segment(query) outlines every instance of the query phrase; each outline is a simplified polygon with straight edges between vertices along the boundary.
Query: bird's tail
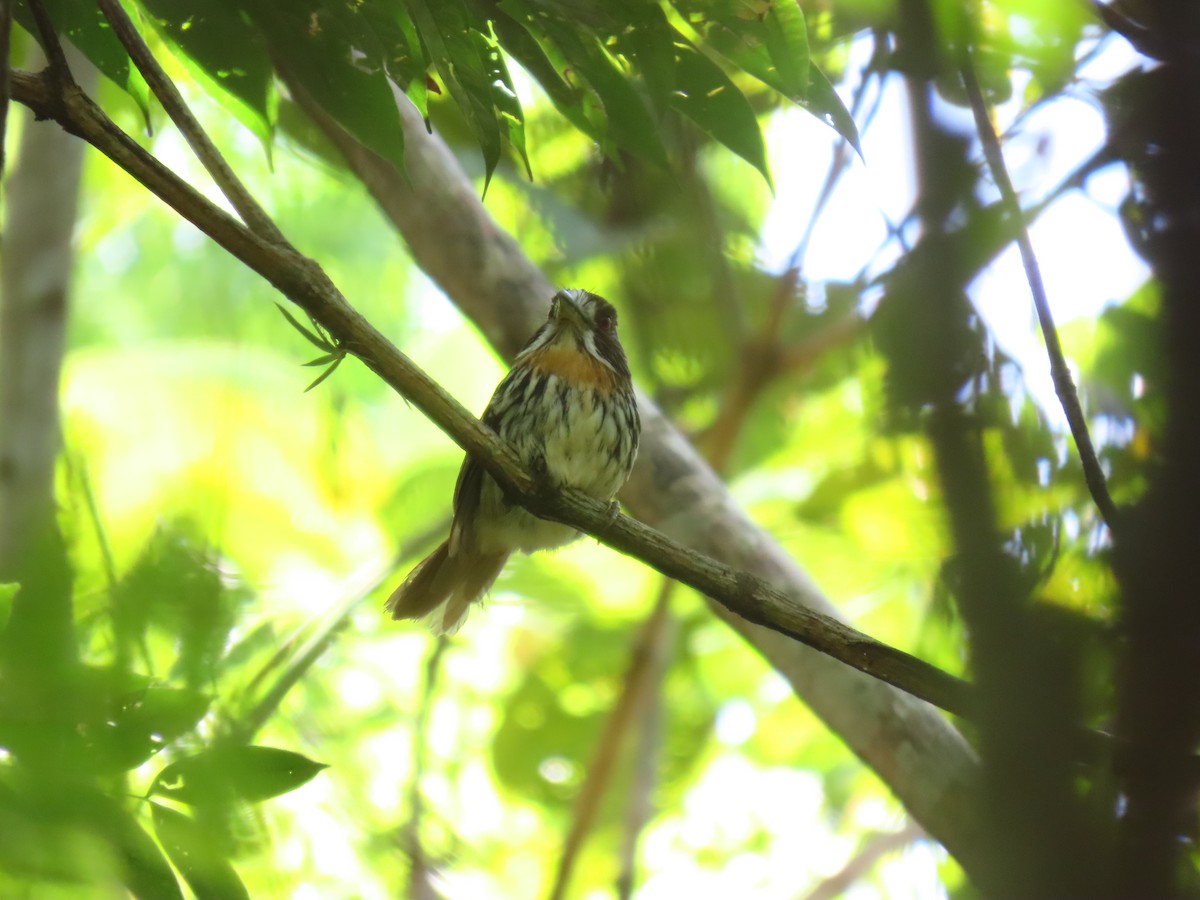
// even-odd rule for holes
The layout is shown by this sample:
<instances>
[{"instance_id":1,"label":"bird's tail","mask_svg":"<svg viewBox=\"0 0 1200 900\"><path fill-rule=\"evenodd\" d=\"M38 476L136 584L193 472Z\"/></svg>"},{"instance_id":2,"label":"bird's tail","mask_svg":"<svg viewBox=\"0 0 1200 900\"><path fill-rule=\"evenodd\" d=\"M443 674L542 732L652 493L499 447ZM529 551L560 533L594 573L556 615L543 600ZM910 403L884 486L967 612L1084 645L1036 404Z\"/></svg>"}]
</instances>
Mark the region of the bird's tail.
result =
<instances>
[{"instance_id":1,"label":"bird's tail","mask_svg":"<svg viewBox=\"0 0 1200 900\"><path fill-rule=\"evenodd\" d=\"M395 619L420 619L429 615L431 627L438 634L451 633L460 626L471 603L481 598L496 580L509 555L481 555L461 551L452 557L449 551L449 542L445 541L414 568L405 580L391 595L385 607ZM438 615L435 611L444 604L444 611Z\"/></svg>"}]
</instances>

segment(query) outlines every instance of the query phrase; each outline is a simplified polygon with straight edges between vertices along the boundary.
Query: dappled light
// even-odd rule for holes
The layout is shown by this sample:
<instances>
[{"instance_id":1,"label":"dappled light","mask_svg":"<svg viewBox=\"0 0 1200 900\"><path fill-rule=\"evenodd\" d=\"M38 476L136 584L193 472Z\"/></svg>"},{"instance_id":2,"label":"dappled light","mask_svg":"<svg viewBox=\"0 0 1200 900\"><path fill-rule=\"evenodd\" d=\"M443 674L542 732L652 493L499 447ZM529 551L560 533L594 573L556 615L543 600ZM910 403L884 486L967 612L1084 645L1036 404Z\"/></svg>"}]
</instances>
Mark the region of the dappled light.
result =
<instances>
[{"instance_id":1,"label":"dappled light","mask_svg":"<svg viewBox=\"0 0 1200 900\"><path fill-rule=\"evenodd\" d=\"M0 252L0 896L187 898L860 898L1008 896L1193 896L1197 885L1195 767L1200 734L1200 616L1193 604L1200 326L1191 300L1200 285L1200 141L1188 116L1200 99L1196 18L1166 11L1135 21L1124 5L756 0L220 2L23 0L1 6L3 243ZM594 446L564 439L539 457L507 430L533 418L480 416L500 383L530 403L554 390L503 378L564 288L579 289L575 338L538 357L546 373L587 390L561 397L561 421L623 372L595 344L617 331L583 302L589 291L615 305L643 424L636 466L592 490L559 474L614 455L600 411ZM489 495L493 520L526 512L584 532L564 547L503 558L483 599L444 623L419 602L383 605L422 560L475 537L457 527Z\"/></svg>"}]
</instances>

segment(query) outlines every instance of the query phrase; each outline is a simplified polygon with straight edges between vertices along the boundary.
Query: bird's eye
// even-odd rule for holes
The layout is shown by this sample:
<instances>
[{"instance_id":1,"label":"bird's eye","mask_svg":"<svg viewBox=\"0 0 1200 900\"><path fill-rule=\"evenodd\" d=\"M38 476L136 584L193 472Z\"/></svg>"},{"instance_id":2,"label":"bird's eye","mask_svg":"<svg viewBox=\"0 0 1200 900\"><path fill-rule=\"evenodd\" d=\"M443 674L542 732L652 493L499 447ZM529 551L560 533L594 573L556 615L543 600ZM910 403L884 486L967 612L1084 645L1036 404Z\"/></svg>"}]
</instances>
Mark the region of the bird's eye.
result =
<instances>
[{"instance_id":1,"label":"bird's eye","mask_svg":"<svg viewBox=\"0 0 1200 900\"><path fill-rule=\"evenodd\" d=\"M615 324L615 316L612 312L604 311L597 315L596 320L596 325L599 331L607 333L613 331Z\"/></svg>"}]
</instances>

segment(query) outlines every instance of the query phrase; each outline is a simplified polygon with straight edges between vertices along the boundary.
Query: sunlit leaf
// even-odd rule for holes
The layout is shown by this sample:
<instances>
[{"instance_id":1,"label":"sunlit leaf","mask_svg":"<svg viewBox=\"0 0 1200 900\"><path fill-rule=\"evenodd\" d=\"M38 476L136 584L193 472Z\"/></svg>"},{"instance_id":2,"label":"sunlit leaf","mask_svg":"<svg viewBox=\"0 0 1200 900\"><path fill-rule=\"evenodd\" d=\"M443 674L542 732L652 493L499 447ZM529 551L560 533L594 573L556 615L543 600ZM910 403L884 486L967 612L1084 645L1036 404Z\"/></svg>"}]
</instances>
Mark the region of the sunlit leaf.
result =
<instances>
[{"instance_id":1,"label":"sunlit leaf","mask_svg":"<svg viewBox=\"0 0 1200 900\"><path fill-rule=\"evenodd\" d=\"M480 52L490 43L484 35L475 36L472 18L460 0L405 0L433 62L466 120L473 136L481 149L485 165L485 189L501 156L501 138L488 66Z\"/></svg>"},{"instance_id":2,"label":"sunlit leaf","mask_svg":"<svg viewBox=\"0 0 1200 900\"><path fill-rule=\"evenodd\" d=\"M126 51L96 4L90 0L43 0L48 14L57 32L67 38L107 77L131 96L148 122L150 94L147 84L132 63ZM25 0L18 0L13 10L14 19L31 34L40 39L36 24Z\"/></svg>"},{"instance_id":3,"label":"sunlit leaf","mask_svg":"<svg viewBox=\"0 0 1200 900\"><path fill-rule=\"evenodd\" d=\"M182 892L174 871L157 843L145 830L133 815L115 803L105 802L105 832L110 838L117 854L123 882L131 894L139 900L182 900Z\"/></svg>"},{"instance_id":4,"label":"sunlit leaf","mask_svg":"<svg viewBox=\"0 0 1200 900\"><path fill-rule=\"evenodd\" d=\"M285 80L294 80L330 115L360 142L402 169L404 137L392 81L386 67L392 55L382 43L371 22L359 6L324 0L298 0L284 4L266 0L247 0L244 5L260 29L271 38L271 50L277 67Z\"/></svg>"},{"instance_id":5,"label":"sunlit leaf","mask_svg":"<svg viewBox=\"0 0 1200 900\"><path fill-rule=\"evenodd\" d=\"M247 802L259 802L294 790L310 780L327 766L291 751L275 748L251 745L247 746L219 747L171 763L156 776L150 793L193 805L221 804L235 799Z\"/></svg>"},{"instance_id":6,"label":"sunlit leaf","mask_svg":"<svg viewBox=\"0 0 1200 900\"><path fill-rule=\"evenodd\" d=\"M10 583L0 583L0 631L5 627L11 614L13 601L20 588L20 584Z\"/></svg>"},{"instance_id":7,"label":"sunlit leaf","mask_svg":"<svg viewBox=\"0 0 1200 900\"><path fill-rule=\"evenodd\" d=\"M97 771L120 771L136 767L180 736L192 730L204 716L212 702L210 696L192 690L156 687L142 689L114 697L103 724L88 734L89 760Z\"/></svg>"},{"instance_id":8,"label":"sunlit leaf","mask_svg":"<svg viewBox=\"0 0 1200 900\"><path fill-rule=\"evenodd\" d=\"M704 43L741 69L774 89L835 129L861 154L859 136L852 117L826 77L809 59L806 27L798 5L791 3L775 2L764 4L762 16L748 14L743 5L728 1L710 3L705 0L672 0L672 4Z\"/></svg>"},{"instance_id":9,"label":"sunlit leaf","mask_svg":"<svg viewBox=\"0 0 1200 900\"><path fill-rule=\"evenodd\" d=\"M153 802L151 808L156 834L171 861L199 900L249 900L250 895L228 858L216 844L212 831L204 827L190 816Z\"/></svg>"},{"instance_id":10,"label":"sunlit leaf","mask_svg":"<svg viewBox=\"0 0 1200 900\"><path fill-rule=\"evenodd\" d=\"M583 88L569 84L562 74L566 69L565 63L552 61L550 53L557 55L557 49L543 47L531 33L515 19L500 10L492 23L495 31L505 50L531 75L537 80L556 108L569 122L600 145L604 152L611 155L612 149L606 136L607 130L604 122L589 118L585 109Z\"/></svg>"},{"instance_id":11,"label":"sunlit leaf","mask_svg":"<svg viewBox=\"0 0 1200 900\"><path fill-rule=\"evenodd\" d=\"M754 113L745 97L718 67L679 35L674 44L675 66L675 87L669 98L671 105L696 123L713 137L755 167L770 184L770 180L763 137Z\"/></svg>"},{"instance_id":12,"label":"sunlit leaf","mask_svg":"<svg viewBox=\"0 0 1200 900\"><path fill-rule=\"evenodd\" d=\"M264 39L255 30L246 16L227 0L212 0L200 6L189 0L142 0L142 4L163 35L174 45L181 59L189 63L193 74L203 79L211 94L259 137L266 148L270 147L274 123L275 98L272 85L274 72Z\"/></svg>"}]
</instances>

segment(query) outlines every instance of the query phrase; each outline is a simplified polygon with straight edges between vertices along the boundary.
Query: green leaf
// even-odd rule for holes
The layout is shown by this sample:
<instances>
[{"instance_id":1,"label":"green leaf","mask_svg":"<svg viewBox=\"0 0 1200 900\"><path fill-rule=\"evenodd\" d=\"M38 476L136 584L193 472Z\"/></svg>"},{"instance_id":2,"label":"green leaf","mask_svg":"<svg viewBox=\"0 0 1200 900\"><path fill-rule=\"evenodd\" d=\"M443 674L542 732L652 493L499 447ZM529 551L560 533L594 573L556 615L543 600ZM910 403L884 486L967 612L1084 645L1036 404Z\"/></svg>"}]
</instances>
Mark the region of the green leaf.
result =
<instances>
[{"instance_id":1,"label":"green leaf","mask_svg":"<svg viewBox=\"0 0 1200 900\"><path fill-rule=\"evenodd\" d=\"M210 829L206 829L190 816L152 802L152 816L157 836L168 856L196 896L197 900L249 900L250 895L225 854L216 846Z\"/></svg>"},{"instance_id":2,"label":"green leaf","mask_svg":"<svg viewBox=\"0 0 1200 900\"><path fill-rule=\"evenodd\" d=\"M527 153L524 128L525 117L508 68L498 44L478 31L472 31L471 35L486 70L485 74L490 90L494 112L510 146L517 152L525 166L527 176L532 179L532 172Z\"/></svg>"},{"instance_id":3,"label":"green leaf","mask_svg":"<svg viewBox=\"0 0 1200 900\"><path fill-rule=\"evenodd\" d=\"M121 869L121 879L132 895L140 900L182 900L183 895L174 871L156 842L129 812L112 802L108 809L104 810L106 833L114 846Z\"/></svg>"},{"instance_id":4,"label":"green leaf","mask_svg":"<svg viewBox=\"0 0 1200 900\"><path fill-rule=\"evenodd\" d=\"M800 4L788 1L773 3L762 18L753 20L760 26L762 38L775 71L783 88L783 92L790 97L806 98L809 90L809 49L806 23Z\"/></svg>"},{"instance_id":5,"label":"green leaf","mask_svg":"<svg viewBox=\"0 0 1200 900\"><path fill-rule=\"evenodd\" d=\"M223 106L252 131L269 151L272 138L276 107L276 97L273 90L273 67L264 41L247 17L225 0L210 0L202 5L190 0L140 0L161 34L171 44L190 71Z\"/></svg>"},{"instance_id":6,"label":"green leaf","mask_svg":"<svg viewBox=\"0 0 1200 900\"><path fill-rule=\"evenodd\" d=\"M179 737L195 728L211 704L211 697L196 691L172 688L150 687L113 698L114 707L108 710L102 727L87 735L89 756L95 770L103 772L122 771L136 767Z\"/></svg>"},{"instance_id":7,"label":"green leaf","mask_svg":"<svg viewBox=\"0 0 1200 900\"><path fill-rule=\"evenodd\" d=\"M492 22L494 31L504 48L543 88L558 111L574 126L597 142L606 155L611 155L612 150L603 118L596 122L588 117L584 105L585 89L569 84L560 73L568 68L555 47L544 48L523 24L500 10Z\"/></svg>"},{"instance_id":8,"label":"green leaf","mask_svg":"<svg viewBox=\"0 0 1200 900\"><path fill-rule=\"evenodd\" d=\"M661 110L667 106L670 95L675 87L675 61L673 49L676 35L660 6L625 0L617 4L625 25L615 34L615 45L618 52L632 62L657 108Z\"/></svg>"},{"instance_id":9,"label":"green leaf","mask_svg":"<svg viewBox=\"0 0 1200 900\"><path fill-rule=\"evenodd\" d=\"M332 362L340 362L345 355L344 351L326 354L302 364L304 367L313 367L326 365Z\"/></svg>"},{"instance_id":10,"label":"green leaf","mask_svg":"<svg viewBox=\"0 0 1200 900\"><path fill-rule=\"evenodd\" d=\"M755 167L770 185L771 181L766 158L766 149L758 122L746 98L719 68L679 34L675 44L675 89L670 96L671 105L697 124L714 138Z\"/></svg>"},{"instance_id":11,"label":"green leaf","mask_svg":"<svg viewBox=\"0 0 1200 900\"><path fill-rule=\"evenodd\" d=\"M345 357L345 353L336 358L334 362L312 382L305 388L305 393L311 391L322 383L334 373Z\"/></svg>"},{"instance_id":12,"label":"green leaf","mask_svg":"<svg viewBox=\"0 0 1200 900\"><path fill-rule=\"evenodd\" d=\"M761 16L736 0L672 0L672 4L702 42L745 72L778 91L790 100L835 129L861 154L858 132L852 117L826 77L810 60L806 27L802 13L797 4L776 2Z\"/></svg>"},{"instance_id":13,"label":"green leaf","mask_svg":"<svg viewBox=\"0 0 1200 900\"><path fill-rule=\"evenodd\" d=\"M809 112L834 129L850 144L861 157L862 153L858 130L851 114L824 73L814 65L810 65L808 98L801 105Z\"/></svg>"},{"instance_id":14,"label":"green leaf","mask_svg":"<svg viewBox=\"0 0 1200 900\"><path fill-rule=\"evenodd\" d=\"M263 33L272 37L272 55L282 76L307 91L316 102L356 139L398 167L403 168L404 133L387 67L397 56L384 45L362 5L325 0L290 0L286 4L270 0L244 0L243 5Z\"/></svg>"},{"instance_id":15,"label":"green leaf","mask_svg":"<svg viewBox=\"0 0 1200 900\"><path fill-rule=\"evenodd\" d=\"M543 22L547 33L574 71L586 81L599 101L606 124L606 131L613 141L632 153L653 164L664 168L668 167L667 153L660 137L660 127L650 114L641 96L606 50L592 36L551 20Z\"/></svg>"},{"instance_id":16,"label":"green leaf","mask_svg":"<svg viewBox=\"0 0 1200 900\"><path fill-rule=\"evenodd\" d=\"M407 5L433 62L464 117L483 155L485 166L485 191L501 155L500 130L487 68L480 54L480 38L485 45L489 42L482 34L475 38L472 18L460 0L407 0Z\"/></svg>"},{"instance_id":17,"label":"green leaf","mask_svg":"<svg viewBox=\"0 0 1200 900\"><path fill-rule=\"evenodd\" d=\"M57 33L67 38L108 78L132 97L148 123L150 92L147 84L132 63L127 53L93 0L44 0L44 5ZM25 0L19 0L14 7L14 19L41 43L36 24Z\"/></svg>"},{"instance_id":18,"label":"green leaf","mask_svg":"<svg viewBox=\"0 0 1200 900\"><path fill-rule=\"evenodd\" d=\"M275 748L251 745L214 748L172 763L160 772L151 786L150 795L166 796L177 801L199 806L225 803L235 799L247 802L260 802L291 791L306 783L327 766L291 751Z\"/></svg>"}]
</instances>

